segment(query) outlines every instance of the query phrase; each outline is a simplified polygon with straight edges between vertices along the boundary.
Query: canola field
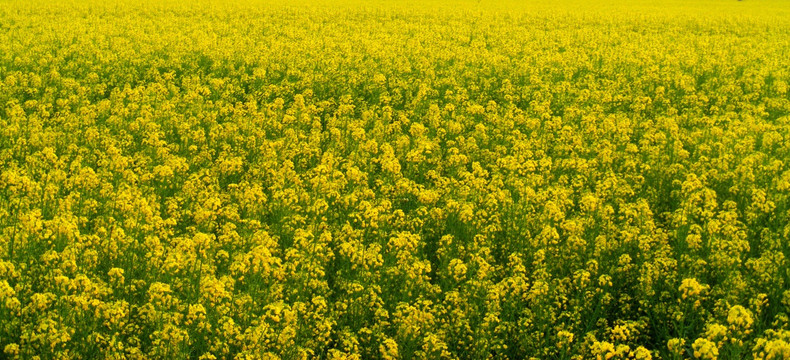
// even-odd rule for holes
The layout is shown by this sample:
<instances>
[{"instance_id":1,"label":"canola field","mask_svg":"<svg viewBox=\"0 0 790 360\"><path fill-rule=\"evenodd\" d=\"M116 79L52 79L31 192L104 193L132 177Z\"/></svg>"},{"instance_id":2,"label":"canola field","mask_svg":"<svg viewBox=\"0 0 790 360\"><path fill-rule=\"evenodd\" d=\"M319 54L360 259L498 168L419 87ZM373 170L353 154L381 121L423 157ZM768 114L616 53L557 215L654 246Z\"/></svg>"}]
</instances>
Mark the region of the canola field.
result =
<instances>
[{"instance_id":1,"label":"canola field","mask_svg":"<svg viewBox=\"0 0 790 360\"><path fill-rule=\"evenodd\" d=\"M0 359L790 359L790 2L775 0L623 0L601 1L379 0L263 1L1 0L0 5Z\"/></svg>"}]
</instances>

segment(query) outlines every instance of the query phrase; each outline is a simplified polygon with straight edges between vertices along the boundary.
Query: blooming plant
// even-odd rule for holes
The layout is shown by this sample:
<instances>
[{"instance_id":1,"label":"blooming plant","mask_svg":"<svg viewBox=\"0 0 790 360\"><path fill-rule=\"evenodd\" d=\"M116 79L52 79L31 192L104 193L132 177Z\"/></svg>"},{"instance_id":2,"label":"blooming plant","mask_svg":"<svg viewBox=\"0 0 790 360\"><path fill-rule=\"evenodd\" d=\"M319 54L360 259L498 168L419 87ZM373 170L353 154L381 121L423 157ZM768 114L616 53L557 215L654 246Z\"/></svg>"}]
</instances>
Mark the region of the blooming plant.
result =
<instances>
[{"instance_id":1,"label":"blooming plant","mask_svg":"<svg viewBox=\"0 0 790 360\"><path fill-rule=\"evenodd\" d=\"M627 0L602 1L320 0L299 4L283 0L184 1L168 0L0 0L0 359L790 359L790 148L790 3L785 1Z\"/></svg>"}]
</instances>

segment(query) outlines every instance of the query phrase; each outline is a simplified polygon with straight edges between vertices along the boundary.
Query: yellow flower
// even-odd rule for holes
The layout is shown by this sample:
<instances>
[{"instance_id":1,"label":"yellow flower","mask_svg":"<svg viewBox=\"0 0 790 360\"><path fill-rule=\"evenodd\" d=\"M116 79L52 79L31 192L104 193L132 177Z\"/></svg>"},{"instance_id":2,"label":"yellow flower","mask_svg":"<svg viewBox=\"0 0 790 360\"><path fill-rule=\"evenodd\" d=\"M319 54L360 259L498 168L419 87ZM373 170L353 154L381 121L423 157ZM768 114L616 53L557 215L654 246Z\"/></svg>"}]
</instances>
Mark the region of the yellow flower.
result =
<instances>
[{"instance_id":1,"label":"yellow flower","mask_svg":"<svg viewBox=\"0 0 790 360\"><path fill-rule=\"evenodd\" d=\"M466 277L467 271L467 267L462 260L458 259L453 259L450 261L449 268L450 272L455 281L462 281Z\"/></svg>"},{"instance_id":2,"label":"yellow flower","mask_svg":"<svg viewBox=\"0 0 790 360\"><path fill-rule=\"evenodd\" d=\"M692 345L693 350L694 350L693 354L695 358L705 359L710 360L714 360L718 359L719 351L717 346L715 343L703 338L698 338Z\"/></svg>"},{"instance_id":3,"label":"yellow flower","mask_svg":"<svg viewBox=\"0 0 790 360\"><path fill-rule=\"evenodd\" d=\"M705 334L707 339L719 343L727 340L728 329L724 326L716 323L708 325Z\"/></svg>"},{"instance_id":4,"label":"yellow flower","mask_svg":"<svg viewBox=\"0 0 790 360\"><path fill-rule=\"evenodd\" d=\"M696 279L692 278L687 278L683 280L679 290L682 294L682 299L686 300L685 299L698 296L704 294L707 290L709 286L700 284Z\"/></svg>"},{"instance_id":5,"label":"yellow flower","mask_svg":"<svg viewBox=\"0 0 790 360\"><path fill-rule=\"evenodd\" d=\"M379 352L381 355L382 359L387 360L395 360L399 358L398 345L392 338L387 338L379 347Z\"/></svg>"},{"instance_id":6,"label":"yellow flower","mask_svg":"<svg viewBox=\"0 0 790 360\"><path fill-rule=\"evenodd\" d=\"M20 348L18 344L13 343L6 345L4 348L4 353L8 356L12 358L16 358L18 356L20 352Z\"/></svg>"},{"instance_id":7,"label":"yellow flower","mask_svg":"<svg viewBox=\"0 0 790 360\"><path fill-rule=\"evenodd\" d=\"M633 358L636 360L653 360L651 352L644 347L640 346L639 345L632 353Z\"/></svg>"},{"instance_id":8,"label":"yellow flower","mask_svg":"<svg viewBox=\"0 0 790 360\"><path fill-rule=\"evenodd\" d=\"M591 350L593 355L595 355L597 360L608 360L614 357L617 353L614 344L607 342L601 342L595 341L591 346Z\"/></svg>"},{"instance_id":9,"label":"yellow flower","mask_svg":"<svg viewBox=\"0 0 790 360\"><path fill-rule=\"evenodd\" d=\"M745 332L749 332L752 325L753 325L754 321L752 314L749 310L740 305L736 305L731 307L728 313L727 321L734 330Z\"/></svg>"},{"instance_id":10,"label":"yellow flower","mask_svg":"<svg viewBox=\"0 0 790 360\"><path fill-rule=\"evenodd\" d=\"M574 339L574 334L571 332L563 330L560 330L557 335L559 340L559 345L564 346L572 343Z\"/></svg>"},{"instance_id":11,"label":"yellow flower","mask_svg":"<svg viewBox=\"0 0 790 360\"><path fill-rule=\"evenodd\" d=\"M623 342L627 342L630 337L630 331L627 326L620 325L616 325L612 330L612 335L613 339Z\"/></svg>"},{"instance_id":12,"label":"yellow flower","mask_svg":"<svg viewBox=\"0 0 790 360\"><path fill-rule=\"evenodd\" d=\"M114 267L108 271L108 275L115 283L119 284L123 284L125 280L124 275L124 270L120 268Z\"/></svg>"},{"instance_id":13,"label":"yellow flower","mask_svg":"<svg viewBox=\"0 0 790 360\"><path fill-rule=\"evenodd\" d=\"M15 290L12 288L6 280L0 280L0 301L5 301L5 299L15 296L16 294Z\"/></svg>"}]
</instances>

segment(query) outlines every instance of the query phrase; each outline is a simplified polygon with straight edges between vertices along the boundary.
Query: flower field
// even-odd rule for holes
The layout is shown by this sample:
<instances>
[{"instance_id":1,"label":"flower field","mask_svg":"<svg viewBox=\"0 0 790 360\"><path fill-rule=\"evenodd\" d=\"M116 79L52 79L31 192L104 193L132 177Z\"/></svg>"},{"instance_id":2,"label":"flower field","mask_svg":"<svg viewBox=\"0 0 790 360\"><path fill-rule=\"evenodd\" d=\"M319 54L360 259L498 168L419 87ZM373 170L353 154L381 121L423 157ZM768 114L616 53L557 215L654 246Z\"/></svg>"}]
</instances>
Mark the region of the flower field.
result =
<instances>
[{"instance_id":1,"label":"flower field","mask_svg":"<svg viewBox=\"0 0 790 360\"><path fill-rule=\"evenodd\" d=\"M790 359L790 2L775 0L492 1L488 0L323 0L307 4L282 0L212 1L0 0L0 359Z\"/></svg>"}]
</instances>

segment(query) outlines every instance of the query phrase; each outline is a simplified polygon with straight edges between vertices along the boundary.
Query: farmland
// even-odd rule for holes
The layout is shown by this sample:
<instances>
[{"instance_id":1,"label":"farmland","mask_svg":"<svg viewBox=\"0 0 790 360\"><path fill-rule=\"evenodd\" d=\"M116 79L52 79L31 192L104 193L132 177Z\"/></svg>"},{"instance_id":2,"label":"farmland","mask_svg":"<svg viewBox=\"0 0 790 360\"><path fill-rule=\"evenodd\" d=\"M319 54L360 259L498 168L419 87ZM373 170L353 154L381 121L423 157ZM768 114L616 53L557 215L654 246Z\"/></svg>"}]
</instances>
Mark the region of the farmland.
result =
<instances>
[{"instance_id":1,"label":"farmland","mask_svg":"<svg viewBox=\"0 0 790 360\"><path fill-rule=\"evenodd\" d=\"M304 4L285 1L0 0L0 358L17 359L746 359L790 359L790 3L776 0L601 1L325 0Z\"/></svg>"}]
</instances>

